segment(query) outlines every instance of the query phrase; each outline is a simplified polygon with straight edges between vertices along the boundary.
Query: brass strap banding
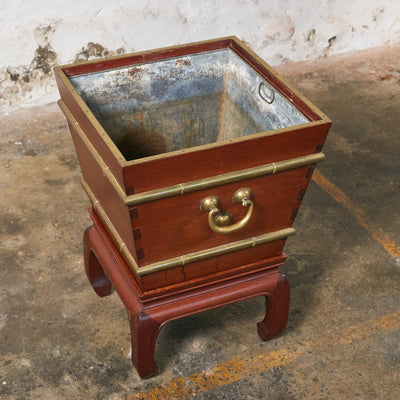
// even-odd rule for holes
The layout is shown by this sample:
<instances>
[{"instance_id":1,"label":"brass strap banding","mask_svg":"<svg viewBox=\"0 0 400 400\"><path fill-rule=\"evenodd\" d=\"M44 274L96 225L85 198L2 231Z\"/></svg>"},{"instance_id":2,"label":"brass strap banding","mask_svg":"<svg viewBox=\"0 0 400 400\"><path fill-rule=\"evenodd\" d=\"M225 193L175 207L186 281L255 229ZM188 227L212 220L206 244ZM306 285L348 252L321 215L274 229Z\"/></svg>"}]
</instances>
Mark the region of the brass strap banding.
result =
<instances>
[{"instance_id":1,"label":"brass strap banding","mask_svg":"<svg viewBox=\"0 0 400 400\"><path fill-rule=\"evenodd\" d=\"M125 206L134 206L143 203L158 200L169 197L177 196L182 194L206 189L218 186L258 177L277 173L314 164L325 159L325 155L322 152L313 154L291 159L268 164L252 168L232 172L198 180L144 192L129 196L124 199Z\"/></svg>"}]
</instances>

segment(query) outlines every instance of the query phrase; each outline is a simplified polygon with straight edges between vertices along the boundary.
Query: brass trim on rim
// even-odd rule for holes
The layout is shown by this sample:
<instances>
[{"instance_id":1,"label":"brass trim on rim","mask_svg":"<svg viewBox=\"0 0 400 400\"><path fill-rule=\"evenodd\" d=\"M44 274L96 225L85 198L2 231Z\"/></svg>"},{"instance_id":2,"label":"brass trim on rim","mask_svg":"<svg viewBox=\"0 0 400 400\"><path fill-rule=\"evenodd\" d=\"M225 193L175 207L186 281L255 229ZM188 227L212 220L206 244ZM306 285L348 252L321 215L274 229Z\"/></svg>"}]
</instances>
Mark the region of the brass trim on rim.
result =
<instances>
[{"instance_id":1,"label":"brass trim on rim","mask_svg":"<svg viewBox=\"0 0 400 400\"><path fill-rule=\"evenodd\" d=\"M176 196L195 191L202 190L218 186L272 174L281 172L296 168L314 164L325 159L325 156L322 152L291 159L267 164L260 166L219 175L214 176L198 180L182 183L167 187L144 192L129 196L124 199L125 205L132 206L169 197Z\"/></svg>"},{"instance_id":2,"label":"brass trim on rim","mask_svg":"<svg viewBox=\"0 0 400 400\"><path fill-rule=\"evenodd\" d=\"M99 202L91 190L86 182L82 179L81 183L92 203L98 215L128 264L135 274L142 276L168 269L176 267L181 267L187 264L205 260L209 258L218 256L268 243L277 240L285 239L289 236L295 234L295 229L291 227L246 239L207 249L158 262L141 267L140 268L130 252Z\"/></svg>"},{"instance_id":3,"label":"brass trim on rim","mask_svg":"<svg viewBox=\"0 0 400 400\"><path fill-rule=\"evenodd\" d=\"M213 187L277 173L292 169L314 164L325 159L325 155L322 152L267 164L255 167L223 174L188 182L148 191L128 196L93 145L88 138L63 101L59 99L58 104L65 115L68 121L81 139L121 199L126 206L134 206L139 204L185 194L190 192L207 189Z\"/></svg>"},{"instance_id":4,"label":"brass trim on rim","mask_svg":"<svg viewBox=\"0 0 400 400\"><path fill-rule=\"evenodd\" d=\"M144 275L165 269L182 266L187 264L205 260L209 258L219 256L236 251L254 247L271 242L276 240L285 239L290 236L295 234L295 228L287 228L281 230L272 232L262 235L238 241L212 248L192 253L171 259L151 264L140 268L138 272L139 275Z\"/></svg>"}]
</instances>

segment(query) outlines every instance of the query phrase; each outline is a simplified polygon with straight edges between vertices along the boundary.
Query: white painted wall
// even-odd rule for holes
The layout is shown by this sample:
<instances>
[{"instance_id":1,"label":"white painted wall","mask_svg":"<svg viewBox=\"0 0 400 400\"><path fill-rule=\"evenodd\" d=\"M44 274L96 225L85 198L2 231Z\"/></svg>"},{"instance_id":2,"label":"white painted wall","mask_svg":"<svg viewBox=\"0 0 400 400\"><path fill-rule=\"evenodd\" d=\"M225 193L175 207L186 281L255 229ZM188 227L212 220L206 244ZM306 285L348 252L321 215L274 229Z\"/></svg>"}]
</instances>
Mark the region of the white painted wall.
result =
<instances>
[{"instance_id":1,"label":"white painted wall","mask_svg":"<svg viewBox=\"0 0 400 400\"><path fill-rule=\"evenodd\" d=\"M79 0L0 0L0 35L1 39L0 62L0 111L20 106L41 104L55 100L58 96L50 67L56 64L64 64L79 59L93 58L100 55L106 55L143 50L231 35L235 35L246 42L255 52L272 65L321 57L373 47L400 41L400 0L252 0L181 0L177 1L163 0Z\"/></svg>"}]
</instances>

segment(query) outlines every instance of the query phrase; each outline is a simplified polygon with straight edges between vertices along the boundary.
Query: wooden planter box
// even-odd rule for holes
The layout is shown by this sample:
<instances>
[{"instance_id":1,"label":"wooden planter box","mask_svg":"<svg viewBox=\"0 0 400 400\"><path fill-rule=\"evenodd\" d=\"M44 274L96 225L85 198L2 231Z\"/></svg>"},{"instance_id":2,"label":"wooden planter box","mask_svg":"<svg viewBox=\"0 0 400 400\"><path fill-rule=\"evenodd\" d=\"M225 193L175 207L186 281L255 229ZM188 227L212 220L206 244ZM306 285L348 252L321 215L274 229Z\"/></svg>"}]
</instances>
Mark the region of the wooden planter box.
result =
<instances>
[{"instance_id":1,"label":"wooden planter box","mask_svg":"<svg viewBox=\"0 0 400 400\"><path fill-rule=\"evenodd\" d=\"M67 118L83 175L83 185L92 202L95 214L135 280L140 299L152 298L157 293L170 293L261 269L275 268L284 261L283 248L287 237L294 234L293 223L316 163L325 158L321 150L331 123L329 119L280 77L264 62L234 37L215 40L64 66L56 67L55 74L61 97L59 104Z\"/></svg>"}]
</instances>

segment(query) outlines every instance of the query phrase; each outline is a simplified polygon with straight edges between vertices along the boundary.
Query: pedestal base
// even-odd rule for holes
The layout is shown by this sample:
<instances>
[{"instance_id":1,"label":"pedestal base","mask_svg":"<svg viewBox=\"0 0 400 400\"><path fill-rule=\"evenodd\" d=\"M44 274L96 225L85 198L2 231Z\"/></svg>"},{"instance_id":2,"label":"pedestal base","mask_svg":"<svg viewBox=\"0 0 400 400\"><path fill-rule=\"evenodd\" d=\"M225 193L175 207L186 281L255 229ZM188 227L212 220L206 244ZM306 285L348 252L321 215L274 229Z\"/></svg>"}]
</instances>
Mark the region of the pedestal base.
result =
<instances>
[{"instance_id":1,"label":"pedestal base","mask_svg":"<svg viewBox=\"0 0 400 400\"><path fill-rule=\"evenodd\" d=\"M149 297L144 296L134 277L95 214L91 212L94 224L84 232L84 257L86 274L95 292L101 297L109 295L113 287L125 306L129 316L132 346L132 361L141 378L146 378L156 374L157 368L154 359L154 350L158 334L162 326L170 321L217 307L258 296L265 296L266 302L266 314L264 319L257 324L258 335L263 341L272 338L280 334L286 325L288 314L290 291L288 280L278 269L282 262L264 267L260 266L258 270L208 281L193 286L162 294L155 294Z\"/></svg>"}]
</instances>

